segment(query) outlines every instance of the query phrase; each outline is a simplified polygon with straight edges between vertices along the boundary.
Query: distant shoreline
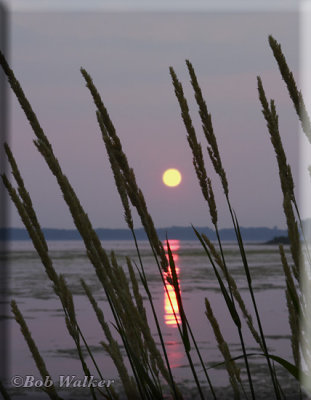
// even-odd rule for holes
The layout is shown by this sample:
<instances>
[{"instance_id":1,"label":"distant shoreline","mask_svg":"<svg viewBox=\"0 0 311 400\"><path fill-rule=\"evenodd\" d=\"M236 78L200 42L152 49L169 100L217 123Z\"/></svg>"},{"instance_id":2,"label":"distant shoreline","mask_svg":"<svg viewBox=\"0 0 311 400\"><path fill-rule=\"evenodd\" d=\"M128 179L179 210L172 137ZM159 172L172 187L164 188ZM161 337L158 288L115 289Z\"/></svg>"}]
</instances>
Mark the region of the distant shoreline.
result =
<instances>
[{"instance_id":1,"label":"distant shoreline","mask_svg":"<svg viewBox=\"0 0 311 400\"><path fill-rule=\"evenodd\" d=\"M243 240L250 241L265 242L270 241L277 237L287 236L287 230L275 228L259 227L240 227L240 229ZM161 228L157 229L160 240L165 240L167 235L169 239L190 240L197 240L192 227L181 227L173 226L171 227ZM62 241L67 240L82 240L78 231L74 229L62 229L42 228L46 240ZM100 228L95 230L100 240L132 240L132 233L127 229L110 229ZM25 228L0 228L0 241L8 241L31 240ZM233 228L219 229L221 240L228 241L236 241L235 233ZM196 229L201 233L203 233L211 240L216 240L217 238L214 230L208 227L201 227ZM148 240L143 228L134 230L138 240Z\"/></svg>"}]
</instances>

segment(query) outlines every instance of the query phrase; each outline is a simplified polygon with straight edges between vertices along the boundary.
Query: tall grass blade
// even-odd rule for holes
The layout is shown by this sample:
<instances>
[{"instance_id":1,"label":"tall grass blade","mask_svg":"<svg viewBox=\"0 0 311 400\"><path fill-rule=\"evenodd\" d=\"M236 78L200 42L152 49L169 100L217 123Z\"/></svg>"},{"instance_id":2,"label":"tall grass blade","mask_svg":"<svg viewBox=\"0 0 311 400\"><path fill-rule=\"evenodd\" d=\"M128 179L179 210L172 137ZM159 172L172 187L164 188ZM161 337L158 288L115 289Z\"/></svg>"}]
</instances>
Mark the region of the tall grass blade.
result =
<instances>
[{"instance_id":1,"label":"tall grass blade","mask_svg":"<svg viewBox=\"0 0 311 400\"><path fill-rule=\"evenodd\" d=\"M175 264L172 253L170 247L168 239L166 239L168 255L169 257L169 261L171 277L170 282L173 285L178 305L178 307L181 319L182 327L182 337L183 343L187 352L189 352L191 348L187 329L187 326L185 314L182 302L181 294L180 290L179 281L177 276Z\"/></svg>"},{"instance_id":2,"label":"tall grass blade","mask_svg":"<svg viewBox=\"0 0 311 400\"><path fill-rule=\"evenodd\" d=\"M108 341L109 345L105 346L106 349L110 355L117 369L124 388L128 398L134 397L138 394L136 388L128 374L118 343L113 338L112 334L108 325L105 320L103 312L99 307L95 299L92 294L90 289L83 279L81 279L81 283L84 290L96 314L98 320L103 330Z\"/></svg>"},{"instance_id":3,"label":"tall grass blade","mask_svg":"<svg viewBox=\"0 0 311 400\"><path fill-rule=\"evenodd\" d=\"M11 398L6 389L1 381L0 382L0 392L2 395L4 400L11 400Z\"/></svg>"},{"instance_id":4,"label":"tall grass blade","mask_svg":"<svg viewBox=\"0 0 311 400\"><path fill-rule=\"evenodd\" d=\"M244 356L244 359L247 371L248 378L253 399L255 399L255 394L254 390L250 371L248 361L246 357L246 353L244 341L241 331L241 322L236 310L235 306L233 302L228 294L220 276L214 263L210 253L207 248L205 243L203 239L197 230L192 226L196 235L200 241L212 265L223 295L230 313L233 320L237 327L241 343Z\"/></svg>"},{"instance_id":5,"label":"tall grass blade","mask_svg":"<svg viewBox=\"0 0 311 400\"><path fill-rule=\"evenodd\" d=\"M192 226L193 229L195 233L202 245L212 265L219 284L222 293L226 302L228 309L235 324L238 328L241 328L241 322L240 318L232 301L225 287L218 271L216 267L209 251L200 233Z\"/></svg>"},{"instance_id":6,"label":"tall grass blade","mask_svg":"<svg viewBox=\"0 0 311 400\"><path fill-rule=\"evenodd\" d=\"M271 377L275 393L277 399L280 399L280 392L278 388L277 378L274 369L273 369L270 361L268 349L265 338L257 305L252 285L252 281L250 272L245 251L242 237L238 221L235 212L230 208L230 209L234 224L236 234L238 241L239 247L243 262L244 270L247 278L248 286L254 308L255 312L256 318L258 325L264 352L267 356L266 358Z\"/></svg>"},{"instance_id":7,"label":"tall grass blade","mask_svg":"<svg viewBox=\"0 0 311 400\"><path fill-rule=\"evenodd\" d=\"M300 379L303 375L305 379L309 379L309 377L307 376L293 364L281 357L275 355L269 354L268 356L270 359L275 361L287 370L291 376L292 375L298 382ZM266 357L266 354L260 353L247 353L247 357ZM224 362L223 362L212 365L206 369L211 369L219 367L224 365ZM245 355L241 355L232 358L232 361L239 360L237 359L242 359Z\"/></svg>"}]
</instances>

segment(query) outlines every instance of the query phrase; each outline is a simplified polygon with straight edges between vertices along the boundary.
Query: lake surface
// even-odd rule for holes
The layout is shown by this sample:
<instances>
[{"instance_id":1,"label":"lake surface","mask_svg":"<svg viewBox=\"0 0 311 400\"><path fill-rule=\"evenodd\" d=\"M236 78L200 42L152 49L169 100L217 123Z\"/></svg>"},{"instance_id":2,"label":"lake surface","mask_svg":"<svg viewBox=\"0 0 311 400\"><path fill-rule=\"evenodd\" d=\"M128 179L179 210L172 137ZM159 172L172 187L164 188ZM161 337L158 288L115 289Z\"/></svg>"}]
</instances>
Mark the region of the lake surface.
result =
<instances>
[{"instance_id":1,"label":"lake surface","mask_svg":"<svg viewBox=\"0 0 311 400\"><path fill-rule=\"evenodd\" d=\"M15 299L28 325L34 339L46 363L48 370L56 383L59 375L73 375L83 377L83 373L75 351L74 343L67 331L60 302L54 293L49 280L30 241L10 242L8 258L9 284L9 299ZM223 361L215 340L213 331L205 314L204 298L208 297L225 339L228 343L232 356L238 356L242 354L238 335L227 310L212 268L199 242L172 240L171 245L178 271L184 307L203 358L208 367ZM63 273L73 293L79 324L92 350L105 379L112 379L114 387L118 390L119 380L116 369L100 344L105 338L80 284L81 277L91 286L94 296L103 309L107 321L114 322L104 292L99 283L96 274L85 253L83 241L70 241L64 242L52 241L48 243L56 271ZM286 359L292 362L288 317L285 296L285 281L277 246L247 243L246 248L256 298L270 352ZM183 389L186 398L199 399L171 309L156 266L147 242L141 241L139 245L148 280L167 347L168 356L176 379ZM39 378L39 374L18 325L13 318L8 321L10 335L8 377L19 375L23 377L32 374ZM253 314L244 271L236 243L226 243L224 247L227 264L252 315ZM254 373L255 389L261 398L273 398L270 380L268 376L266 364L262 357L250 358L251 368ZM125 256L137 260L134 244L129 241L104 241L103 246L107 251L115 250L119 264L126 266ZM211 381L216 388L220 399L232 398L227 373L223 366L209 369ZM298 398L297 384L283 368L276 366L282 387L291 399ZM30 389L12 388L13 398L47 398L47 395L36 394ZM260 352L243 320L243 332L247 346L247 353ZM209 390L194 350L192 352L199 377L208 397ZM78 389L75 395L62 393L63 398L83 398L84 394L83 389ZM159 344L154 322L150 316L150 325ZM244 379L245 371L243 362L237 361Z\"/></svg>"}]
</instances>

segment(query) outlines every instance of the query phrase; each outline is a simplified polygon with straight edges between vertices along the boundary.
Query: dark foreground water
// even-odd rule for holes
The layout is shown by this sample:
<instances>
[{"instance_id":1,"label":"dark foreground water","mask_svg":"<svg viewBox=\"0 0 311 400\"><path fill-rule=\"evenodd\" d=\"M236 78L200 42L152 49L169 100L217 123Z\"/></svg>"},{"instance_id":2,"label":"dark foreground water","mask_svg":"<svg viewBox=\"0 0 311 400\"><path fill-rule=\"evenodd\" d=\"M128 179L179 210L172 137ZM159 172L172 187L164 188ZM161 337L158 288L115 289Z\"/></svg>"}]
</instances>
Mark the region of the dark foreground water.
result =
<instances>
[{"instance_id":1,"label":"dark foreground water","mask_svg":"<svg viewBox=\"0 0 311 400\"><path fill-rule=\"evenodd\" d=\"M83 380L84 375L75 351L74 344L67 331L61 306L30 242L11 242L8 266L10 276L9 283L9 299L15 299L24 316L56 386L60 385L60 376L75 376L72 382ZM204 298L208 297L217 318L223 334L229 345L232 356L238 356L242 354L238 336L230 317L213 271L199 243L191 241L172 241L171 244L178 270L184 306L195 337L207 367L223 361L205 312ZM64 274L74 295L74 300L80 326L94 354L103 376L116 390L120 390L120 383L116 369L110 359L103 350L100 341L105 339L91 307L80 285L81 277L91 286L94 296L102 307L107 321L113 321L103 290L98 282L94 269L87 259L82 242L78 241L67 242L49 242L50 251L56 270ZM271 353L282 357L292 362L288 317L284 292L285 282L277 246L269 246L257 244L247 244L246 249L254 287L264 330ZM179 383L185 398L194 399L199 398L184 350L158 272L147 243L140 242L143 261L161 325L173 373ZM29 376L34 375L34 383L40 377L17 323L11 318L8 323L10 336L8 378L19 377L11 386L12 397L17 399L48 398L37 389L16 387ZM249 311L253 314L245 276L237 246L229 243L224 246L227 263L232 274L235 278L244 300L249 306ZM254 380L257 399L272 399L272 389L265 362L262 357L254 357L249 359ZM226 370L221 366L209 370L211 380L216 389L219 399L233 399ZM103 242L104 249L115 250L120 264L125 265L125 256L129 256L136 261L136 253L132 242L122 241L114 242ZM299 399L297 384L283 368L276 365L279 380L288 399ZM61 392L62 397L67 399L91 398L88 389L81 387L74 388L72 383L69 388ZM257 353L259 350L245 325L243 331L247 345L247 353ZM207 384L194 351L192 350L196 368L207 398L211 398ZM241 375L245 379L245 367L240 359L237 363L241 368ZM150 324L158 343L159 341L151 317ZM95 378L99 377L87 359ZM248 387L245 382L246 392Z\"/></svg>"}]
</instances>

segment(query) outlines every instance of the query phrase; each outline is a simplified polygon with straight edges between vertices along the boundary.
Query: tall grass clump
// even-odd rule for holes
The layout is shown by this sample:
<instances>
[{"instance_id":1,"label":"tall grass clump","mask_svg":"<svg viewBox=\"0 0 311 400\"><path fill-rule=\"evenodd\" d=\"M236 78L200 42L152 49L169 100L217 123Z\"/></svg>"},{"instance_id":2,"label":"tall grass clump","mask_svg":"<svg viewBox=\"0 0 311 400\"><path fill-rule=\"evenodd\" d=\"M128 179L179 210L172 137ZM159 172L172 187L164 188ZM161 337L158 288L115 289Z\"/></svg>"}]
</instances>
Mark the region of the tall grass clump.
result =
<instances>
[{"instance_id":1,"label":"tall grass clump","mask_svg":"<svg viewBox=\"0 0 311 400\"><path fill-rule=\"evenodd\" d=\"M174 260L168 238L165 249L159 238L142 191L138 184L106 107L89 73L81 67L81 73L95 106L95 113L123 208L125 221L132 234L137 253L138 265L131 258L126 258L126 268L120 265L114 252L108 253L103 247L88 217L54 153L52 146L16 77L1 53L0 64L36 136L34 143L57 181L75 225L83 240L86 252L107 299L114 319L112 324L107 321L103 310L97 302L88 284L81 278L81 286L93 309L103 333L102 345L115 364L122 387L122 396L128 399L185 399L180 383L176 381L167 354L167 349L150 289L134 227L132 209L136 210L146 233L162 284L171 304L180 337L196 391L196 398L222 399L222 395L213 384L208 371L216 366L210 365L202 355L185 310ZM261 77L257 78L259 101L276 157L283 196L283 206L290 242L290 259L286 256L283 246L279 248L286 286L286 297L291 335L293 363L270 352L260 313L244 243L241 235L239 223L230 198L230 189L207 104L191 61L185 60L198 109L209 158L222 187L234 229L251 303L251 310L247 306L226 258L219 232L217 203L215 199L212 180L207 174L202 147L192 120L182 84L173 68L169 70L184 124L198 182L217 236L217 244L213 243L193 226L194 232L206 255L207 268L211 266L232 321L232 328L237 330L241 353L233 355L208 297L205 297L205 315L214 333L232 389L232 398L260 398L260 390L255 383L256 370L251 366L250 357L264 357L272 388L271 398L282 399L287 397L279 381L277 363L298 380L299 376L311 378L310 370L304 366L311 365L311 348L306 326L301 330L300 317L306 317L309 311L307 295L302 291L300 264L309 269L311 265L310 257L296 200L293 179L279 131L278 116L274 100L268 101ZM5 143L5 151L13 174L14 184L3 173L2 180L27 230L44 268L63 309L66 327L74 343L82 370L86 377L90 377L92 369L103 379L100 368L80 326L72 292L63 275L57 273L31 199L14 156L9 146ZM269 43L277 62L303 129L309 140L311 136L310 121L301 94L298 90L292 73L288 67L280 45L269 35ZM11 304L13 315L20 328L43 379L50 376L48 370L17 303L13 300ZM89 397L93 399L105 398L116 399L120 396L113 387L95 388L91 386ZM246 328L250 333L258 350L250 352L245 343ZM53 385L42 390L52 399L62 399ZM171 287L177 300L179 316L174 310L170 293ZM10 398L10 391L1 382L0 391L5 399ZM152 319L159 339L158 344L150 327ZM303 258L300 251L301 241L304 247ZM303 397L302 391L297 392L298 399ZM149 316L146 310L147 305L152 310Z\"/></svg>"}]
</instances>

